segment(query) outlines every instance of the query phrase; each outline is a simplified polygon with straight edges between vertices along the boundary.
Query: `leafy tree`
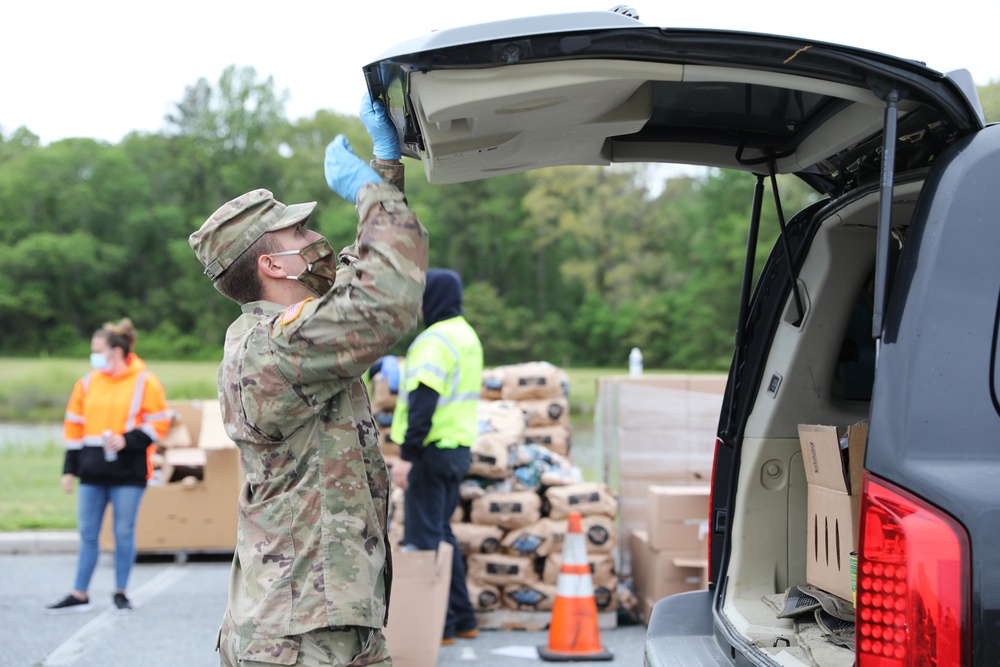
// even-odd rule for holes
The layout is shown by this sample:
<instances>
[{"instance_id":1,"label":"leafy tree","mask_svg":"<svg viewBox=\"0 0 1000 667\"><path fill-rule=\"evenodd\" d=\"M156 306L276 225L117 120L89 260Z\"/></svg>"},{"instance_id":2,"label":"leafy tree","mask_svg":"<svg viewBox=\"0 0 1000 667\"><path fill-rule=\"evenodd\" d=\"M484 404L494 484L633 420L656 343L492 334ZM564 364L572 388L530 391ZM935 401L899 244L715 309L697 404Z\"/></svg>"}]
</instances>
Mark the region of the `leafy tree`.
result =
<instances>
[{"instance_id":1,"label":"leafy tree","mask_svg":"<svg viewBox=\"0 0 1000 667\"><path fill-rule=\"evenodd\" d=\"M203 78L185 90L183 97L172 112L167 114L168 135L178 138L179 155L191 169L189 186L195 193L198 200L220 203L267 183L273 182L278 174L277 162L280 158L276 130L287 123L284 107L289 92L276 93L272 76L260 82L254 68L231 65L224 70L216 87Z\"/></svg>"}]
</instances>

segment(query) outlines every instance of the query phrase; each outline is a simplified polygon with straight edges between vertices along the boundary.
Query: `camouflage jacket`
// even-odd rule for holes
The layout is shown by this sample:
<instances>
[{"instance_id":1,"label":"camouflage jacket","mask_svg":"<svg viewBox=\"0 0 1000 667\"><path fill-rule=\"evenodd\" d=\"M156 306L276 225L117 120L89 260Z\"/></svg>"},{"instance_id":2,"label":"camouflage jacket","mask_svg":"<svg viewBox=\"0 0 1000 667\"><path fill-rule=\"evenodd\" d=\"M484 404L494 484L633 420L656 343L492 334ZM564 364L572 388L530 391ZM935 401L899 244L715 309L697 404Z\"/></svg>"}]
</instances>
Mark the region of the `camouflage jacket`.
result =
<instances>
[{"instance_id":1,"label":"camouflage jacket","mask_svg":"<svg viewBox=\"0 0 1000 667\"><path fill-rule=\"evenodd\" d=\"M229 613L240 637L242 657L260 660L263 651L277 657L285 643L277 640L321 627L351 625L381 628L386 620L392 566L386 537L388 477L361 374L416 325L427 268L427 234L395 186L378 184L364 187L358 199L359 225L355 244L342 250L334 287L321 298L305 300L288 308L264 301L243 305L243 315L229 327L219 379L219 393L227 434L238 444L245 481L238 503L238 540L229 591Z\"/></svg>"}]
</instances>

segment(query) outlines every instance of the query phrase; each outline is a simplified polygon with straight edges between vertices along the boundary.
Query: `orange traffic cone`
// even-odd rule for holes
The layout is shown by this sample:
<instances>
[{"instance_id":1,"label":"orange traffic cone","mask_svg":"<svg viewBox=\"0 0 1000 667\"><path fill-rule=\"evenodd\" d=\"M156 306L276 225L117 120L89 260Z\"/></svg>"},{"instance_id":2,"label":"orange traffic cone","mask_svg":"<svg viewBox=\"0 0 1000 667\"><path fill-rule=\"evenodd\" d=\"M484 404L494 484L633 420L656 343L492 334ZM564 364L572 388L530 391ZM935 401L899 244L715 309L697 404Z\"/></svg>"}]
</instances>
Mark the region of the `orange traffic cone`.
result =
<instances>
[{"instance_id":1,"label":"orange traffic cone","mask_svg":"<svg viewBox=\"0 0 1000 667\"><path fill-rule=\"evenodd\" d=\"M586 548L582 532L580 513L573 512L569 514L568 528L563 547L563 558L557 584L557 593L552 612L552 617L549 627L549 642L547 647L539 647L538 651L541 658L548 661L589 661L612 660L612 654L601 646L591 570L586 555Z\"/></svg>"}]
</instances>

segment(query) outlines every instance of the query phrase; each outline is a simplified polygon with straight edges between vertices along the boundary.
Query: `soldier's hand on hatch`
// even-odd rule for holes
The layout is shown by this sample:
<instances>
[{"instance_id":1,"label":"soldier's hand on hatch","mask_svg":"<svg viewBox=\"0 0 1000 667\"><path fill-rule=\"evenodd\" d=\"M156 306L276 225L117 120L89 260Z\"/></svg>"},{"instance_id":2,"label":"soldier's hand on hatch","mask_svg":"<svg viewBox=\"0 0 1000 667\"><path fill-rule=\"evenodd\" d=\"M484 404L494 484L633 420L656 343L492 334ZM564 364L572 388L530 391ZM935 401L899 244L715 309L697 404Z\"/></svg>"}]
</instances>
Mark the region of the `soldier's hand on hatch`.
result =
<instances>
[{"instance_id":1,"label":"soldier's hand on hatch","mask_svg":"<svg viewBox=\"0 0 1000 667\"><path fill-rule=\"evenodd\" d=\"M378 174L363 161L355 155L350 144L344 135L338 135L326 148L324 164L324 171L326 180L330 189L352 204L356 202L358 193L363 186L369 183L382 181Z\"/></svg>"},{"instance_id":2,"label":"soldier's hand on hatch","mask_svg":"<svg viewBox=\"0 0 1000 667\"><path fill-rule=\"evenodd\" d=\"M399 160L401 155L399 140L394 126L388 115L383 102L379 100L372 101L367 91L362 97L360 113L360 117L373 141L373 155L380 160Z\"/></svg>"}]
</instances>

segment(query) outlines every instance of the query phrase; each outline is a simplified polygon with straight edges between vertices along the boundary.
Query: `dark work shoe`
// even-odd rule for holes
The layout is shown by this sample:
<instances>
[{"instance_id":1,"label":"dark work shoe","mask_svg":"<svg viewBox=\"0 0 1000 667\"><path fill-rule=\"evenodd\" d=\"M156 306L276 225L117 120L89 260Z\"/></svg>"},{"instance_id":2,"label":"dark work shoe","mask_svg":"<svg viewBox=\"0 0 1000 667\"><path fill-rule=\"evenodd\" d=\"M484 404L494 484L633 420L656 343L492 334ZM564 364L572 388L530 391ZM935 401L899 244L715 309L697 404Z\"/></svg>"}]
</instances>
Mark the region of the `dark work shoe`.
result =
<instances>
[{"instance_id":1,"label":"dark work shoe","mask_svg":"<svg viewBox=\"0 0 1000 667\"><path fill-rule=\"evenodd\" d=\"M89 600L82 600L70 594L60 601L46 607L46 614L61 614L82 612L86 612L92 610L92 605Z\"/></svg>"},{"instance_id":2,"label":"dark work shoe","mask_svg":"<svg viewBox=\"0 0 1000 667\"><path fill-rule=\"evenodd\" d=\"M456 635L457 637L466 639L470 639L478 637L480 632L478 626L470 629L464 630L457 630Z\"/></svg>"},{"instance_id":3,"label":"dark work shoe","mask_svg":"<svg viewBox=\"0 0 1000 667\"><path fill-rule=\"evenodd\" d=\"M127 597L122 593L115 593L113 596L114 605L118 611L124 613L132 611L133 608Z\"/></svg>"}]
</instances>

